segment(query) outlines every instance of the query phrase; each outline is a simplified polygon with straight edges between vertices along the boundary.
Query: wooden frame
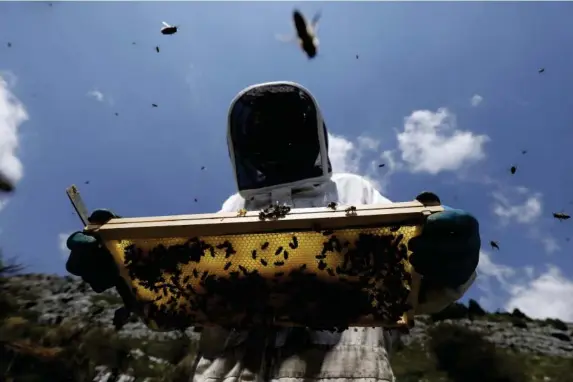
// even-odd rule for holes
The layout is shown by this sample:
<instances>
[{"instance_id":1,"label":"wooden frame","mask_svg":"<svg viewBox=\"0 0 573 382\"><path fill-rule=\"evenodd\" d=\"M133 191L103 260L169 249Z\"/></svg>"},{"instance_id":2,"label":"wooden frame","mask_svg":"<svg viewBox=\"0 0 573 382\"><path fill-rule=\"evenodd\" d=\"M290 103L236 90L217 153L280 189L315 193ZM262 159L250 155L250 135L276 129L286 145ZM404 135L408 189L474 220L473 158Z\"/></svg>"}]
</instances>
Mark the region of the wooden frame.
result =
<instances>
[{"instance_id":1,"label":"wooden frame","mask_svg":"<svg viewBox=\"0 0 573 382\"><path fill-rule=\"evenodd\" d=\"M293 209L285 216L278 219L261 220L258 210L241 214L237 212L127 218L115 218L102 225L92 224L87 221L88 213L76 187L72 186L66 192L83 222L87 223L84 230L97 235L106 243L134 240L225 236L226 235L244 235L260 233L278 233L282 231L297 232L313 230L346 230L372 227L393 226L422 226L429 215L441 212L445 209L436 201L430 205L417 201L370 205L357 205L353 211L347 212L348 205L338 205L336 209L326 207ZM411 269L412 280L411 291L408 300L414 308L406 313L396 326L411 325L418 297L421 276ZM375 324L370 318L364 317L361 321L353 324L359 326L371 326ZM129 284L125 269L121 268L122 277Z\"/></svg>"},{"instance_id":2,"label":"wooden frame","mask_svg":"<svg viewBox=\"0 0 573 382\"><path fill-rule=\"evenodd\" d=\"M349 206L339 206L335 211L325 207L317 208L306 208L294 209L284 217L274 220L260 220L258 211L247 212L244 216L238 216L238 213L225 213L182 215L130 218L115 218L102 225L88 224L86 230L96 233L106 240L137 239L146 239L168 237L217 236L221 235L288 231L346 229L370 226L379 226L393 224L421 224L428 215L443 211L443 206L425 206L417 201L386 204L356 206L356 211L350 214L344 211Z\"/></svg>"}]
</instances>

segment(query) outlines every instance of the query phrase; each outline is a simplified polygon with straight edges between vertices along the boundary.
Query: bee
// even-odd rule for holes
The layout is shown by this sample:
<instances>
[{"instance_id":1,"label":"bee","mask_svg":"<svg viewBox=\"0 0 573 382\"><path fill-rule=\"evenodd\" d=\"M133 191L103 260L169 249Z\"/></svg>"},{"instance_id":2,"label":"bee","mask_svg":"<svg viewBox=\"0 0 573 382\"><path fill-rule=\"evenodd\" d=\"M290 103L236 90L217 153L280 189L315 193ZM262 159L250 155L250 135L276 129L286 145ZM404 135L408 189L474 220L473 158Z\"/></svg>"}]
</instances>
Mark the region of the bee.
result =
<instances>
[{"instance_id":1,"label":"bee","mask_svg":"<svg viewBox=\"0 0 573 382\"><path fill-rule=\"evenodd\" d=\"M4 174L0 173L0 191L5 192L10 192L14 191L14 186L13 184Z\"/></svg>"},{"instance_id":2,"label":"bee","mask_svg":"<svg viewBox=\"0 0 573 382\"><path fill-rule=\"evenodd\" d=\"M561 221L570 219L571 216L565 213L553 213L553 217Z\"/></svg>"},{"instance_id":3,"label":"bee","mask_svg":"<svg viewBox=\"0 0 573 382\"><path fill-rule=\"evenodd\" d=\"M298 240L296 236L293 236L292 239L292 243L289 243L289 247L292 249L294 249L298 248Z\"/></svg>"},{"instance_id":4,"label":"bee","mask_svg":"<svg viewBox=\"0 0 573 382\"><path fill-rule=\"evenodd\" d=\"M383 163L381 164L379 164L378 167L379 168L385 167L385 164Z\"/></svg>"},{"instance_id":5,"label":"bee","mask_svg":"<svg viewBox=\"0 0 573 382\"><path fill-rule=\"evenodd\" d=\"M283 247L281 245L280 248L279 246L275 252L275 256L277 256L283 251Z\"/></svg>"},{"instance_id":6,"label":"bee","mask_svg":"<svg viewBox=\"0 0 573 382\"><path fill-rule=\"evenodd\" d=\"M356 215L357 208L355 206L351 206L346 209L345 210L347 216L352 215Z\"/></svg>"},{"instance_id":7,"label":"bee","mask_svg":"<svg viewBox=\"0 0 573 382\"><path fill-rule=\"evenodd\" d=\"M538 71L538 73L543 73L545 70L545 68L540 68Z\"/></svg>"},{"instance_id":8,"label":"bee","mask_svg":"<svg viewBox=\"0 0 573 382\"><path fill-rule=\"evenodd\" d=\"M162 24L165 26L161 28L161 33L164 35L171 35L175 34L178 30L178 26L172 26L167 23L163 21Z\"/></svg>"},{"instance_id":9,"label":"bee","mask_svg":"<svg viewBox=\"0 0 573 382\"><path fill-rule=\"evenodd\" d=\"M269 244L269 242L266 242L262 244L261 249L262 250L266 250L268 248Z\"/></svg>"},{"instance_id":10,"label":"bee","mask_svg":"<svg viewBox=\"0 0 573 382\"><path fill-rule=\"evenodd\" d=\"M224 269L224 270L228 270L231 266L232 264L233 263L229 262L225 264Z\"/></svg>"},{"instance_id":11,"label":"bee","mask_svg":"<svg viewBox=\"0 0 573 382\"><path fill-rule=\"evenodd\" d=\"M152 102L152 107L158 108L157 107L159 106L157 104L153 103Z\"/></svg>"},{"instance_id":12,"label":"bee","mask_svg":"<svg viewBox=\"0 0 573 382\"><path fill-rule=\"evenodd\" d=\"M156 46L155 49L158 54L160 51L160 50L159 46Z\"/></svg>"},{"instance_id":13,"label":"bee","mask_svg":"<svg viewBox=\"0 0 573 382\"><path fill-rule=\"evenodd\" d=\"M499 246L497 242L492 240L491 242L490 240L490 246L493 248L491 249L495 249L499 250Z\"/></svg>"},{"instance_id":14,"label":"bee","mask_svg":"<svg viewBox=\"0 0 573 382\"><path fill-rule=\"evenodd\" d=\"M359 59L359 55L357 53L356 58L357 59Z\"/></svg>"},{"instance_id":15,"label":"bee","mask_svg":"<svg viewBox=\"0 0 573 382\"><path fill-rule=\"evenodd\" d=\"M512 166L510 169L510 172L512 175L515 174L517 169L516 166Z\"/></svg>"},{"instance_id":16,"label":"bee","mask_svg":"<svg viewBox=\"0 0 573 382\"><path fill-rule=\"evenodd\" d=\"M237 214L237 216L243 217L246 216L247 212L247 210L243 208L244 209L240 209Z\"/></svg>"},{"instance_id":17,"label":"bee","mask_svg":"<svg viewBox=\"0 0 573 382\"><path fill-rule=\"evenodd\" d=\"M295 26L297 36L296 39L302 49L307 55L309 59L316 57L318 50L319 41L316 35L318 28L318 22L320 18L320 13L316 13L310 24L307 21L300 11L294 9L293 14L293 19ZM279 38L284 41L289 42L295 38Z\"/></svg>"},{"instance_id":18,"label":"bee","mask_svg":"<svg viewBox=\"0 0 573 382\"><path fill-rule=\"evenodd\" d=\"M320 15L319 13L315 14L310 25L309 26L307 22L303 15L297 9L293 13L293 17L295 26L301 47L304 50L310 60L317 55L319 41L316 35L317 28Z\"/></svg>"},{"instance_id":19,"label":"bee","mask_svg":"<svg viewBox=\"0 0 573 382\"><path fill-rule=\"evenodd\" d=\"M329 202L327 206L327 208L334 210L336 210L337 207L337 203L335 202Z\"/></svg>"}]
</instances>

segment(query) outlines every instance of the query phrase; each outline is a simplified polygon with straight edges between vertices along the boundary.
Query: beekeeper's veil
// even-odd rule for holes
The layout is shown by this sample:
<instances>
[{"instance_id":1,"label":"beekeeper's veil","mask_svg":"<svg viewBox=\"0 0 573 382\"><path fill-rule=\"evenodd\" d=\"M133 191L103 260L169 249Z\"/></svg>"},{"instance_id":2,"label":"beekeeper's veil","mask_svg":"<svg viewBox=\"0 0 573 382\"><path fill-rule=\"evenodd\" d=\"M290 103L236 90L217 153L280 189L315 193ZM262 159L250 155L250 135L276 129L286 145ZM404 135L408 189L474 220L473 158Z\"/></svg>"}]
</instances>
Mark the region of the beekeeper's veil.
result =
<instances>
[{"instance_id":1,"label":"beekeeper's veil","mask_svg":"<svg viewBox=\"0 0 573 382\"><path fill-rule=\"evenodd\" d=\"M331 177L331 166L328 156L328 146L326 128L318 105L309 91L300 85L290 82L272 82L251 86L240 92L232 102L229 110L228 131L228 144L231 160L233 164L239 193L244 197L258 193L271 191L280 187L294 188L312 183L322 183Z\"/></svg>"}]
</instances>

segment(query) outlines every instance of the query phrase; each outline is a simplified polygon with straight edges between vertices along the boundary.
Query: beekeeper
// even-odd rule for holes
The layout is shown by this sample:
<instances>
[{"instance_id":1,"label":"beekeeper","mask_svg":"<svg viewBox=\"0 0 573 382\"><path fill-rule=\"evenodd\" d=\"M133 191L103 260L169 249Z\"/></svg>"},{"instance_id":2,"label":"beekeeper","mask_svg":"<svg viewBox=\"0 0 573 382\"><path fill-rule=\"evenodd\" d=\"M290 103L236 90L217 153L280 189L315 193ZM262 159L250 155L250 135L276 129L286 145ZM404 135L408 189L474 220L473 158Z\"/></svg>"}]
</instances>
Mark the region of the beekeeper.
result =
<instances>
[{"instance_id":1,"label":"beekeeper","mask_svg":"<svg viewBox=\"0 0 573 382\"><path fill-rule=\"evenodd\" d=\"M321 207L333 201L346 205L389 203L366 179L354 174L333 174L328 154L328 139L326 125L317 102L307 89L292 82L272 82L251 86L240 92L231 104L228 117L228 147L238 191L224 202L221 212L234 212L240 209L259 210L274 202L286 203L294 208ZM389 362L389 355L395 334L379 328L351 328L341 333L308 330L304 328L256 329L246 332L207 327L201 334L200 349L191 380L195 382L270 381L301 382L307 379L332 382L352 381L395 381ZM420 236L409 243L415 269L424 276L417 314L438 312L461 297L473 282L479 257L480 241L478 221L465 211L447 208L444 212L430 215ZM82 277L97 293L115 286L119 276L109 254L96 239L81 232L70 235L67 243L71 253L67 263L68 271ZM90 219L101 224L115 215L106 210L96 210Z\"/></svg>"}]
</instances>

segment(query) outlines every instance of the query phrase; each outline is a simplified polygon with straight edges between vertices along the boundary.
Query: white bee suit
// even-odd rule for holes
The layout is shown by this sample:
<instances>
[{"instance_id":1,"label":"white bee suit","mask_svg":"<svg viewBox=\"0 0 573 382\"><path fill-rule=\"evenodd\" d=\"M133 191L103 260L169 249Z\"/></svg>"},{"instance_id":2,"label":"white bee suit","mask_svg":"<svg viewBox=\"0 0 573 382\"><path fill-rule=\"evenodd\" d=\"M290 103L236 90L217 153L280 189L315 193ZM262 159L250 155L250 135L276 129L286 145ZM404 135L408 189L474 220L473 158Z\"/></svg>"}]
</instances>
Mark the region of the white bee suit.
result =
<instances>
[{"instance_id":1,"label":"white bee suit","mask_svg":"<svg viewBox=\"0 0 573 382\"><path fill-rule=\"evenodd\" d=\"M200 348L191 382L279 381L284 382L322 381L335 382L369 382L380 381L389 382L395 380L389 362L389 353L392 341L396 334L379 328L350 328L341 333L294 328L278 329L272 333L255 330L248 332L230 331L218 328L205 328L201 334ZM368 180L354 174L332 174L330 163L328 159L326 129L316 101L308 94L316 110L316 125L319 138L320 154L314 174L285 183L269 185L257 188L245 186L246 182L241 181L240 164L236 163L237 153L233 152L233 137L229 128L228 142L231 159L235 170L239 192L224 202L221 212L235 212L243 208L252 211L258 211L274 202L285 203L293 208L324 207L330 202L336 202L342 205L355 205L390 203L388 199L382 196ZM247 89L238 95L231 106L231 110L239 97L250 89L263 86L291 86L309 92L298 84L281 82L258 85ZM456 292L448 295L440 301L440 309L459 298L460 294Z\"/></svg>"}]
</instances>

